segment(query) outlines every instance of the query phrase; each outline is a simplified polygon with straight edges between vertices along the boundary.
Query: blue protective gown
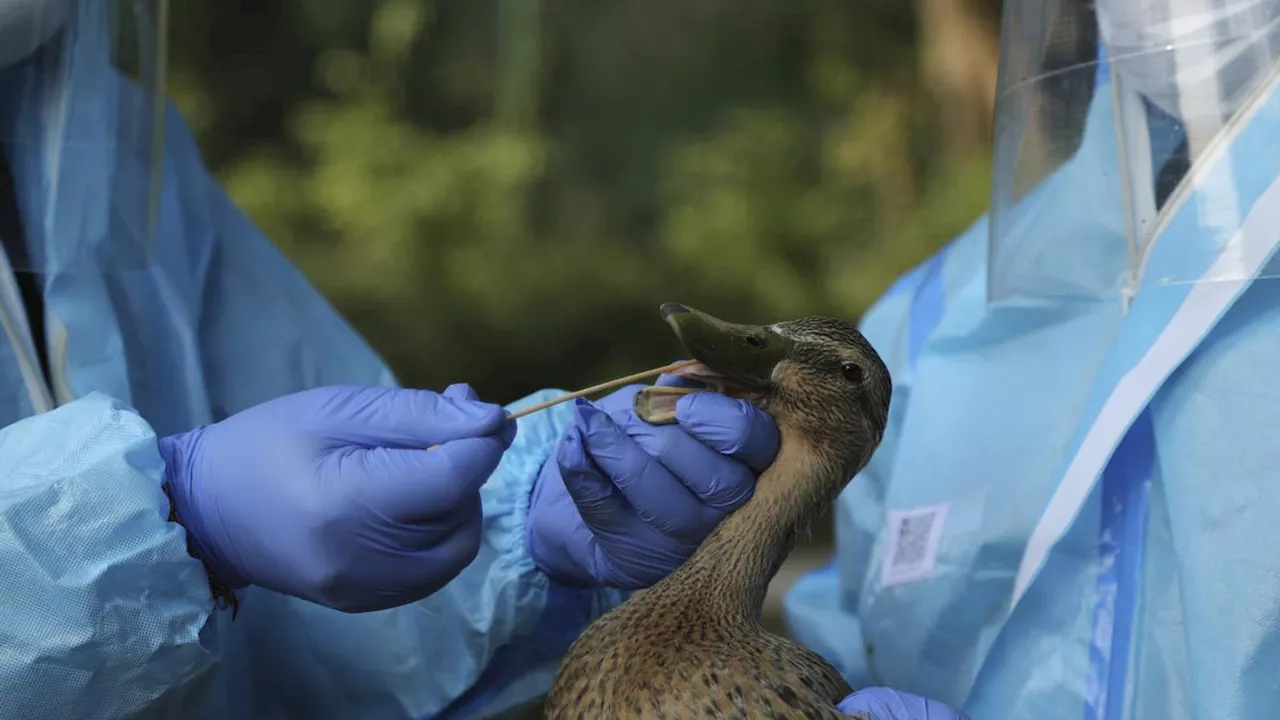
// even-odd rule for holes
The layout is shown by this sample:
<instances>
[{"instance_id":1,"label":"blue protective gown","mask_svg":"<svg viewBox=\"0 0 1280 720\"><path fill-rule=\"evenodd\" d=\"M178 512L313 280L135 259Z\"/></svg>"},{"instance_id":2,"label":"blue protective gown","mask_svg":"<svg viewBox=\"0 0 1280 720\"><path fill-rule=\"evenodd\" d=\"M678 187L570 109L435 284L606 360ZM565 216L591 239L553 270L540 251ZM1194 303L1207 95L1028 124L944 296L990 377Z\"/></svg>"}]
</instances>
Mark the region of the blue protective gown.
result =
<instances>
[{"instance_id":1,"label":"blue protective gown","mask_svg":"<svg viewBox=\"0 0 1280 720\"><path fill-rule=\"evenodd\" d=\"M375 718L467 717L511 707L545 692L559 657L588 621L622 600L619 592L562 589L535 569L524 543L524 517L532 484L572 414L567 405L519 420L518 438L482 491L485 533L478 557L459 577L428 599L397 609L353 616L251 587L240 593L239 617L215 611L202 564L187 555L184 530L169 522L156 437L187 430L284 394L326 384L388 384L395 381L382 361L233 204L207 171L184 122L171 107L166 114L162 194L154 264L96 272L54 272L42 277L53 391L42 380L12 272L0 272L0 555L5 578L0 595L0 718ZM58 233L72 223L41 222L46 202L38 142L7 142L29 243L48 249L84 239ZM103 119L145 104L116 101L137 90L99 69L101 115L84 114L79 132L92 133ZM148 145L127 148L115 182L143 186L148 168L140 161ZM37 140L42 128L0 106L0 137ZM109 189L87 183L70 191L101 194ZM510 408L545 399L549 392L535 394Z\"/></svg>"},{"instance_id":2,"label":"blue protective gown","mask_svg":"<svg viewBox=\"0 0 1280 720\"><path fill-rule=\"evenodd\" d=\"M1280 553L1273 551L1280 500L1274 480L1280 464L1280 398L1272 381L1280 341L1280 263L1273 259L1280 235L1280 96L1273 84L1224 136L1221 153L1208 153L1154 241L1143 280L1128 305L1120 292L1063 294L990 302L986 293L990 255L986 215L888 291L862 320L863 331L884 356L896 381L889 429L873 460L838 500L836 554L830 566L802 577L786 597L787 622L796 637L834 662L854 685L879 684L936 698L980 719L1275 718L1280 695ZM1111 92L1104 79L1094 96L1079 152L1029 196L1016 233L1029 282L1066 287L1105 287L1125 269L1124 217L1115 139Z\"/></svg>"}]
</instances>

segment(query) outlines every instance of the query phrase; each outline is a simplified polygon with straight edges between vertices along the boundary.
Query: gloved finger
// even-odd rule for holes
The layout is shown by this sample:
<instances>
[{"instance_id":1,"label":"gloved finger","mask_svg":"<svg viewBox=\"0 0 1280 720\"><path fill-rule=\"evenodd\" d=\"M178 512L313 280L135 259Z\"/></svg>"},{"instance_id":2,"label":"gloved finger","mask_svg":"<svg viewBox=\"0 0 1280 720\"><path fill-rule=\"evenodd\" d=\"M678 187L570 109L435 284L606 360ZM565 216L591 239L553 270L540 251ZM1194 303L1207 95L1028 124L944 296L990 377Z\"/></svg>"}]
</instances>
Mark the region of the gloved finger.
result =
<instances>
[{"instance_id":1,"label":"gloved finger","mask_svg":"<svg viewBox=\"0 0 1280 720\"><path fill-rule=\"evenodd\" d=\"M865 713L873 720L969 720L966 716L937 701L883 687L874 687L860 690L848 696L837 705L836 709L843 713Z\"/></svg>"},{"instance_id":2,"label":"gloved finger","mask_svg":"<svg viewBox=\"0 0 1280 720\"><path fill-rule=\"evenodd\" d=\"M649 528L614 484L595 465L586 453L585 442L580 425L572 424L556 450L557 469L566 490L589 532L586 540L592 544L586 555L592 565L587 569L591 578L601 579L608 563L596 541L596 537L631 536L642 528Z\"/></svg>"},{"instance_id":3,"label":"gloved finger","mask_svg":"<svg viewBox=\"0 0 1280 720\"><path fill-rule=\"evenodd\" d=\"M667 469L701 500L711 507L724 512L736 509L750 497L755 487L756 473L747 465L704 444L678 425L655 426L640 420L633 412L619 415L615 421L629 437Z\"/></svg>"},{"instance_id":4,"label":"gloved finger","mask_svg":"<svg viewBox=\"0 0 1280 720\"><path fill-rule=\"evenodd\" d=\"M676 421L696 438L715 450L745 463L757 473L763 472L773 461L779 448L780 437L777 425L770 416L747 401L711 392L698 392L679 398L676 407Z\"/></svg>"},{"instance_id":5,"label":"gloved finger","mask_svg":"<svg viewBox=\"0 0 1280 720\"><path fill-rule=\"evenodd\" d=\"M628 517L638 519L626 500L612 482L596 468L587 454L581 427L576 423L567 428L565 434L557 448L555 461L566 489L584 522L594 530L614 532L626 524Z\"/></svg>"},{"instance_id":6,"label":"gloved finger","mask_svg":"<svg viewBox=\"0 0 1280 720\"><path fill-rule=\"evenodd\" d=\"M619 428L610 417L600 410L589 405L578 405L576 423L582 430L585 449L592 461L622 494L641 519L660 532L676 537L696 536L701 528L702 507L698 498L665 468Z\"/></svg>"},{"instance_id":7,"label":"gloved finger","mask_svg":"<svg viewBox=\"0 0 1280 720\"><path fill-rule=\"evenodd\" d=\"M450 385L441 393L446 397L451 399L469 401L479 401L478 395L472 387L466 383L455 383Z\"/></svg>"},{"instance_id":8,"label":"gloved finger","mask_svg":"<svg viewBox=\"0 0 1280 720\"><path fill-rule=\"evenodd\" d=\"M344 467L340 476L353 483L361 483L359 491L369 508L385 517L401 523L422 523L439 520L457 512L478 493L481 486L496 469L506 446L498 437L456 439L433 450L374 448L357 450L348 456L360 466L349 471Z\"/></svg>"},{"instance_id":9,"label":"gloved finger","mask_svg":"<svg viewBox=\"0 0 1280 720\"><path fill-rule=\"evenodd\" d=\"M444 397L455 400L478 403L482 402L476 392L468 383L456 383L448 386L443 393ZM508 422L498 434L509 447L516 437L518 422Z\"/></svg>"},{"instance_id":10,"label":"gloved finger","mask_svg":"<svg viewBox=\"0 0 1280 720\"><path fill-rule=\"evenodd\" d=\"M410 389L361 387L344 389L333 393L315 412L324 419L326 430L337 439L368 447L423 448L465 438L496 437L509 444L507 425L513 424L501 406L467 399L450 397L430 391Z\"/></svg>"},{"instance_id":11,"label":"gloved finger","mask_svg":"<svg viewBox=\"0 0 1280 720\"><path fill-rule=\"evenodd\" d=\"M386 557L386 561L406 569L391 579L374 569L372 578L361 575L362 567L353 569L355 576L348 581L339 583L333 593L319 599L329 606L352 614L388 609L417 601L435 592L457 577L477 557L482 537L482 512L478 496L458 513L458 522L446 532L440 533L425 542L414 542L408 546L392 543L379 544L378 548ZM347 588L363 588L354 597ZM405 563L406 550L411 562Z\"/></svg>"},{"instance_id":12,"label":"gloved finger","mask_svg":"<svg viewBox=\"0 0 1280 720\"><path fill-rule=\"evenodd\" d=\"M432 538L429 542L418 545L423 562L420 566L417 594L421 596L434 592L452 580L473 562L479 551L483 532L482 502L477 493L458 510L459 517L449 532Z\"/></svg>"}]
</instances>

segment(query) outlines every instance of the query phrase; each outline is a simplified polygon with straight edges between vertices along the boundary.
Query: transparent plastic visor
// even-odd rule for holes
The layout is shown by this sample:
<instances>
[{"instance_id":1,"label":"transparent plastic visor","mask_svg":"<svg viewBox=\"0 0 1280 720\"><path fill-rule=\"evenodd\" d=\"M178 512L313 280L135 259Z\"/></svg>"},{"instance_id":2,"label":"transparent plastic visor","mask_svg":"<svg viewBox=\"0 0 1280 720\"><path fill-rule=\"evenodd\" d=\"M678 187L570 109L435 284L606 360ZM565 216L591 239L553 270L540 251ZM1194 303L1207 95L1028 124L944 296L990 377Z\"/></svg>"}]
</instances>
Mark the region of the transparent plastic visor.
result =
<instances>
[{"instance_id":1,"label":"transparent plastic visor","mask_svg":"<svg viewBox=\"0 0 1280 720\"><path fill-rule=\"evenodd\" d=\"M116 272L146 267L153 262L162 172L167 0L52 0L42 15L29 20L24 27L25 47L0 61L0 145L12 184L6 198L0 198L0 212L17 213L19 223L5 222L4 251L14 271L47 274L66 272Z\"/></svg>"},{"instance_id":2,"label":"transparent plastic visor","mask_svg":"<svg viewBox=\"0 0 1280 720\"><path fill-rule=\"evenodd\" d=\"M1280 0L1233 2L1197 0L1062 0L1050 3L1012 0L1006 3L997 107L988 286L990 301L1051 296L1092 296L1135 291L1141 286L1256 277L1260 271L1249 263L1210 262L1211 257L1227 257L1258 194L1256 186L1270 159L1249 149L1259 126L1280 127L1274 98L1280 49ZM1189 248L1187 261L1151 264L1152 248L1170 233Z\"/></svg>"}]
</instances>

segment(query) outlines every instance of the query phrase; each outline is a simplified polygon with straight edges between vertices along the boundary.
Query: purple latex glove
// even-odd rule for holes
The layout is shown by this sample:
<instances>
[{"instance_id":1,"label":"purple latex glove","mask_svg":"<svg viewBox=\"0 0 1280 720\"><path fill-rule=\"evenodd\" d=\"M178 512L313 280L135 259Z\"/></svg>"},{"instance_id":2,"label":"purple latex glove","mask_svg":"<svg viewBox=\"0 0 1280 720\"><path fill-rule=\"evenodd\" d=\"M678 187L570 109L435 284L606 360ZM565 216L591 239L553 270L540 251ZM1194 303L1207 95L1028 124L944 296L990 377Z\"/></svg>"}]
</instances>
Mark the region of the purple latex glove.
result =
<instances>
[{"instance_id":1,"label":"purple latex glove","mask_svg":"<svg viewBox=\"0 0 1280 720\"><path fill-rule=\"evenodd\" d=\"M577 402L575 422L566 430L554 457L544 464L534 489L526 532L531 555L539 569L566 584L634 589L650 586L681 565L724 517L750 499L758 474L772 462L779 445L778 429L770 417L747 402L705 391L679 398L676 425L653 426L636 417L631 401L641 385L624 387L595 403ZM674 375L662 376L657 384L697 386Z\"/></svg>"},{"instance_id":2,"label":"purple latex glove","mask_svg":"<svg viewBox=\"0 0 1280 720\"><path fill-rule=\"evenodd\" d=\"M836 709L850 716L867 720L970 720L967 716L940 702L882 687L874 687L860 690L848 696L837 705Z\"/></svg>"},{"instance_id":3,"label":"purple latex glove","mask_svg":"<svg viewBox=\"0 0 1280 720\"><path fill-rule=\"evenodd\" d=\"M482 530L480 489L515 436L515 425L498 405L480 402L468 386L454 385L441 394L419 390L330 386L286 396L245 410L215 424L159 441L175 510L201 558L215 575L234 588L252 584L349 612L383 609L416 601L439 589L471 562L478 551Z\"/></svg>"}]
</instances>

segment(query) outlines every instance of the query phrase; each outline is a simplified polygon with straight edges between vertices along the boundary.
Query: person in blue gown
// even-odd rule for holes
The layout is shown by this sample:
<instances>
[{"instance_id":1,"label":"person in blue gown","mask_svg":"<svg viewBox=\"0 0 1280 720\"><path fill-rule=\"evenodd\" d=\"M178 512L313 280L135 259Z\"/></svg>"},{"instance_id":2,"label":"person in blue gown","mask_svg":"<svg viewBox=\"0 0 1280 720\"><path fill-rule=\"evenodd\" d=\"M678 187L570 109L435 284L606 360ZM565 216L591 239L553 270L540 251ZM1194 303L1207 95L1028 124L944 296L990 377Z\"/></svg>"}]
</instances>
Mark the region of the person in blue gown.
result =
<instances>
[{"instance_id":1,"label":"person in blue gown","mask_svg":"<svg viewBox=\"0 0 1280 720\"><path fill-rule=\"evenodd\" d=\"M992 204L987 214L888 290L862 319L863 332L885 357L896 382L889 429L873 460L838 500L836 553L831 565L802 577L784 600L788 624L794 636L829 659L856 685L884 684L946 702L975 718L1258 720L1275 717L1280 695L1280 555L1274 552L1280 496L1273 488L1280 461L1280 403L1271 374L1280 350L1280 140L1280 4L1274 0L1006 0L1002 25Z\"/></svg>"},{"instance_id":2,"label":"person in blue gown","mask_svg":"<svg viewBox=\"0 0 1280 720\"><path fill-rule=\"evenodd\" d=\"M594 403L565 404L514 422L507 414L557 394L549 389L504 407L483 401L465 384L437 392L399 388L383 362L238 210L207 172L183 119L162 101L164 0L0 0L0 545L5 592L0 607L0 718L443 718L499 715L545 693L560 657L588 622L677 567L724 516L743 504L778 447L777 429L767 415L745 402L708 392L682 398L675 427L650 427L630 412L632 386ZM874 688L847 699L842 708L896 718L926 706L910 696ZM121 49L137 66L127 78L113 63Z\"/></svg>"},{"instance_id":3,"label":"person in blue gown","mask_svg":"<svg viewBox=\"0 0 1280 720\"><path fill-rule=\"evenodd\" d=\"M546 390L504 408L481 400L463 384L439 393L399 388L381 360L235 207L206 171L185 123L159 99L162 4L87 0L5 0L0 5L0 328L0 557L8 590L0 606L0 715L7 718L462 717L499 712L541 694L569 642L593 618L677 566L722 516L743 503L777 446L776 429L764 414L744 403L702 392L681 406L679 427L649 428L628 412L624 394L593 404L563 406L514 422L506 414L555 394ZM630 505L578 510L572 497L624 491ZM127 79L112 65L119 48L137 51L139 71Z\"/></svg>"}]
</instances>

